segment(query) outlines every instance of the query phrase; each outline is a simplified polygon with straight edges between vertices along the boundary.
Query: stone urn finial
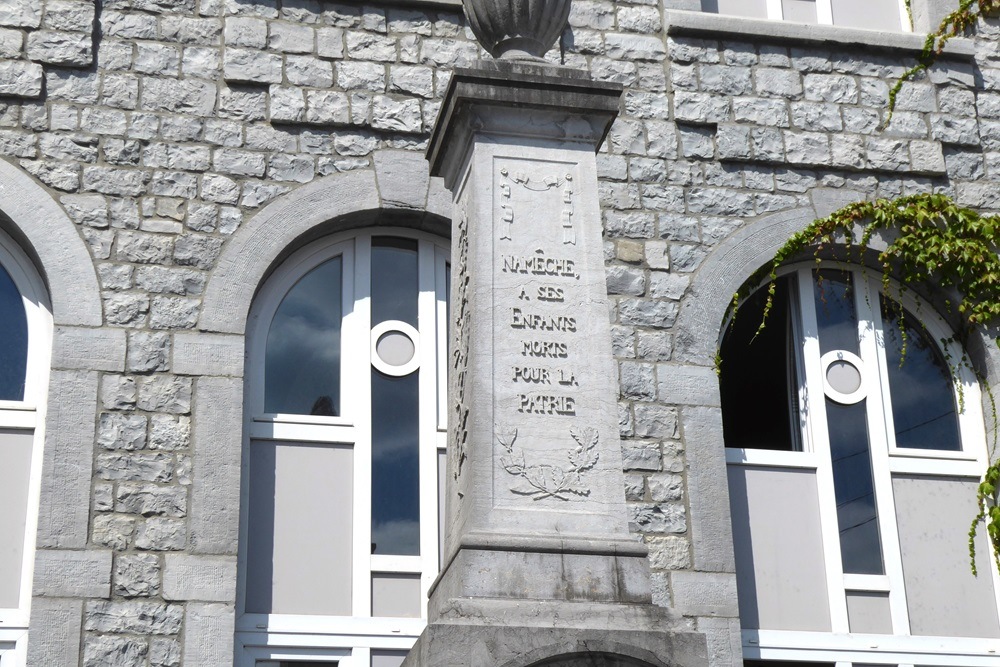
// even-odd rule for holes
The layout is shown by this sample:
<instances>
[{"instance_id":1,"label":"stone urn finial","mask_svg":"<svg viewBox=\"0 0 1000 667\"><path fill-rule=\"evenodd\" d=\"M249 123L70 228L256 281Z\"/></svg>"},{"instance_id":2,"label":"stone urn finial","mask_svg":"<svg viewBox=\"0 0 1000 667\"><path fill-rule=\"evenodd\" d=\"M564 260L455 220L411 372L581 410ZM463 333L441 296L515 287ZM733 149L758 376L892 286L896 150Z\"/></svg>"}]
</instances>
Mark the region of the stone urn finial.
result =
<instances>
[{"instance_id":1,"label":"stone urn finial","mask_svg":"<svg viewBox=\"0 0 1000 667\"><path fill-rule=\"evenodd\" d=\"M562 33L567 23L571 0L462 0L466 15L477 39L494 58L508 60L525 60L538 61L552 46Z\"/></svg>"}]
</instances>

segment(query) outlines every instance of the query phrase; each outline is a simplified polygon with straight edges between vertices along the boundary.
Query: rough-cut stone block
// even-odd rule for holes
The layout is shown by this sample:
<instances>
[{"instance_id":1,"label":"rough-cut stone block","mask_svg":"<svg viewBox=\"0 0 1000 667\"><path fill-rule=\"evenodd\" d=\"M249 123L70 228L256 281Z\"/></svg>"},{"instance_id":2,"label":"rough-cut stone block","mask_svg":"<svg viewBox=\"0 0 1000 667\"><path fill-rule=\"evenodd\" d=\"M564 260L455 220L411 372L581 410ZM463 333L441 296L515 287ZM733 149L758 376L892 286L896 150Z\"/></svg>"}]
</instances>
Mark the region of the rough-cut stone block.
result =
<instances>
[{"instance_id":1,"label":"rough-cut stone block","mask_svg":"<svg viewBox=\"0 0 1000 667\"><path fill-rule=\"evenodd\" d=\"M285 69L285 74L289 82L294 85L320 88L329 88L333 83L333 68L331 63L311 56L286 56Z\"/></svg>"},{"instance_id":2,"label":"rough-cut stone block","mask_svg":"<svg viewBox=\"0 0 1000 667\"><path fill-rule=\"evenodd\" d=\"M674 93L674 113L676 119L692 123L714 123L723 122L729 119L730 101L729 97L718 95L710 95L706 93L685 91L681 90Z\"/></svg>"},{"instance_id":3,"label":"rough-cut stone block","mask_svg":"<svg viewBox=\"0 0 1000 667\"><path fill-rule=\"evenodd\" d=\"M657 36L649 36L621 33L609 33L604 36L608 56L615 60L636 61L662 61L665 57L665 51L662 39Z\"/></svg>"},{"instance_id":4,"label":"rough-cut stone block","mask_svg":"<svg viewBox=\"0 0 1000 667\"><path fill-rule=\"evenodd\" d=\"M47 30L40 30L29 34L27 41L27 55L29 59L49 64L84 66L90 65L93 61L93 39L90 34L79 32L71 32Z\"/></svg>"},{"instance_id":5,"label":"rough-cut stone block","mask_svg":"<svg viewBox=\"0 0 1000 667\"><path fill-rule=\"evenodd\" d=\"M17 27L36 28L40 25L42 13L42 3L37 0L4 0L0 5L0 25Z\"/></svg>"},{"instance_id":6,"label":"rough-cut stone block","mask_svg":"<svg viewBox=\"0 0 1000 667\"><path fill-rule=\"evenodd\" d=\"M910 153L911 167L915 172L938 174L945 173L946 169L945 161L941 144L934 141L917 141L910 142L909 147Z\"/></svg>"},{"instance_id":7,"label":"rough-cut stone block","mask_svg":"<svg viewBox=\"0 0 1000 667\"><path fill-rule=\"evenodd\" d=\"M372 126L378 129L414 133L422 131L422 118L419 99L397 99L387 96L379 95L374 98L372 106L372 116L371 120Z\"/></svg>"},{"instance_id":8,"label":"rough-cut stone block","mask_svg":"<svg viewBox=\"0 0 1000 667\"><path fill-rule=\"evenodd\" d=\"M115 558L114 579L114 594L130 598L157 596L160 592L160 571L159 558L155 554L138 553L134 554L120 554Z\"/></svg>"},{"instance_id":9,"label":"rough-cut stone block","mask_svg":"<svg viewBox=\"0 0 1000 667\"><path fill-rule=\"evenodd\" d=\"M224 38L226 46L245 47L259 49L266 47L267 37L267 22L259 18L243 16L230 16L225 19Z\"/></svg>"},{"instance_id":10,"label":"rough-cut stone block","mask_svg":"<svg viewBox=\"0 0 1000 667\"><path fill-rule=\"evenodd\" d=\"M785 156L788 162L795 164L825 165L830 163L829 137L825 133L817 132L803 132L783 131L785 146Z\"/></svg>"},{"instance_id":11,"label":"rough-cut stone block","mask_svg":"<svg viewBox=\"0 0 1000 667\"><path fill-rule=\"evenodd\" d=\"M110 635L96 635L88 633L85 637L84 646L83 663L84 667L129 667L145 663L145 658L148 653L148 642L145 638L135 637L125 637Z\"/></svg>"},{"instance_id":12,"label":"rough-cut stone block","mask_svg":"<svg viewBox=\"0 0 1000 667\"><path fill-rule=\"evenodd\" d=\"M128 633L144 635L173 635L179 633L183 616L183 606L149 601L101 601L87 603L84 615L84 628L89 631L108 633ZM215 663L195 663L199 664L217 664Z\"/></svg>"},{"instance_id":13,"label":"rough-cut stone block","mask_svg":"<svg viewBox=\"0 0 1000 667\"><path fill-rule=\"evenodd\" d=\"M316 90L307 90L306 95L306 122L321 124L346 124L350 117L350 109L347 95L336 91Z\"/></svg>"},{"instance_id":14,"label":"rough-cut stone block","mask_svg":"<svg viewBox=\"0 0 1000 667\"><path fill-rule=\"evenodd\" d=\"M270 49L288 53L310 53L314 50L315 30L310 26L276 21L269 24L269 34L268 45Z\"/></svg>"},{"instance_id":15,"label":"rough-cut stone block","mask_svg":"<svg viewBox=\"0 0 1000 667\"><path fill-rule=\"evenodd\" d=\"M649 551L649 558L651 567L657 569L678 570L690 568L690 545L686 538L678 536L665 536L663 537L651 537L646 540Z\"/></svg>"},{"instance_id":16,"label":"rough-cut stone block","mask_svg":"<svg viewBox=\"0 0 1000 667\"><path fill-rule=\"evenodd\" d=\"M866 137L866 147L869 166L874 169L890 171L905 171L910 169L910 158L908 150L908 142L898 139L878 137Z\"/></svg>"},{"instance_id":17,"label":"rough-cut stone block","mask_svg":"<svg viewBox=\"0 0 1000 667\"><path fill-rule=\"evenodd\" d=\"M21 48L24 40L24 36L22 31L15 29L0 29L0 58L4 58L17 59L21 54Z\"/></svg>"},{"instance_id":18,"label":"rough-cut stone block","mask_svg":"<svg viewBox=\"0 0 1000 667\"><path fill-rule=\"evenodd\" d=\"M41 66L35 63L9 60L0 60L0 96L6 96L30 98L35 98L41 95L43 76L43 70Z\"/></svg>"},{"instance_id":19,"label":"rough-cut stone block","mask_svg":"<svg viewBox=\"0 0 1000 667\"><path fill-rule=\"evenodd\" d=\"M750 135L750 128L744 125L726 124L720 124L716 137L716 147L719 160L747 160L751 158Z\"/></svg>"},{"instance_id":20,"label":"rough-cut stone block","mask_svg":"<svg viewBox=\"0 0 1000 667\"><path fill-rule=\"evenodd\" d=\"M196 79L176 79L147 77L143 81L141 104L142 109L148 111L165 111L202 116L211 115L215 106L217 89L214 83Z\"/></svg>"},{"instance_id":21,"label":"rough-cut stone block","mask_svg":"<svg viewBox=\"0 0 1000 667\"><path fill-rule=\"evenodd\" d=\"M791 69L759 68L755 71L756 93L764 97L781 97L792 98L801 95L803 89L801 75L796 71Z\"/></svg>"},{"instance_id":22,"label":"rough-cut stone block","mask_svg":"<svg viewBox=\"0 0 1000 667\"><path fill-rule=\"evenodd\" d=\"M166 375L156 375L141 378L136 406L143 410L182 414L189 413L191 402L191 379L174 377Z\"/></svg>"},{"instance_id":23,"label":"rough-cut stone block","mask_svg":"<svg viewBox=\"0 0 1000 667\"><path fill-rule=\"evenodd\" d=\"M318 55L325 58L338 59L343 58L344 54L344 31L340 28L319 28L317 31L317 51Z\"/></svg>"},{"instance_id":24,"label":"rough-cut stone block","mask_svg":"<svg viewBox=\"0 0 1000 667\"><path fill-rule=\"evenodd\" d=\"M234 603L236 587L236 558L232 556L201 556L182 554L169 554L164 557L163 595L166 600L174 600Z\"/></svg>"},{"instance_id":25,"label":"rough-cut stone block","mask_svg":"<svg viewBox=\"0 0 1000 667\"><path fill-rule=\"evenodd\" d=\"M255 50L226 47L223 62L224 77L227 81L257 83L280 83L282 79L282 61L279 55L264 52Z\"/></svg>"},{"instance_id":26,"label":"rough-cut stone block","mask_svg":"<svg viewBox=\"0 0 1000 667\"><path fill-rule=\"evenodd\" d=\"M683 533L687 531L687 522L686 513L683 503L665 504L640 504L628 506L630 529L636 532L649 533Z\"/></svg>"},{"instance_id":27,"label":"rough-cut stone block","mask_svg":"<svg viewBox=\"0 0 1000 667\"><path fill-rule=\"evenodd\" d=\"M150 517L138 525L135 537L135 546L140 549L158 551L167 551L184 549L187 544L187 535L185 527L185 520L178 518ZM118 517L131 519L133 517Z\"/></svg>"},{"instance_id":28,"label":"rough-cut stone block","mask_svg":"<svg viewBox=\"0 0 1000 667\"><path fill-rule=\"evenodd\" d=\"M177 667L182 664L181 660L182 656L182 646L179 640L171 638L163 638L158 637L150 639L149 646L149 658L151 667Z\"/></svg>"},{"instance_id":29,"label":"rough-cut stone block","mask_svg":"<svg viewBox=\"0 0 1000 667\"><path fill-rule=\"evenodd\" d=\"M120 329L95 329L59 326L55 328L53 339L52 368L109 371L123 371L125 359L125 332Z\"/></svg>"},{"instance_id":30,"label":"rough-cut stone block","mask_svg":"<svg viewBox=\"0 0 1000 667\"><path fill-rule=\"evenodd\" d=\"M141 415L127 415L119 413L102 413L98 421L97 444L106 449L127 450L141 449L145 446L146 438L146 418ZM134 383L131 388L134 402ZM118 400L113 401L120 404Z\"/></svg>"},{"instance_id":31,"label":"rough-cut stone block","mask_svg":"<svg viewBox=\"0 0 1000 667\"><path fill-rule=\"evenodd\" d=\"M96 461L96 475L105 480L132 482L140 481L166 483L173 479L174 463L169 454L157 452L136 452L124 451L107 454L98 454Z\"/></svg>"},{"instance_id":32,"label":"rough-cut stone block","mask_svg":"<svg viewBox=\"0 0 1000 667\"><path fill-rule=\"evenodd\" d=\"M154 484L142 482L121 482L118 486L116 501L116 512L139 514L144 516L157 515L173 517L184 517L187 512L187 489L182 486L161 486Z\"/></svg>"}]
</instances>

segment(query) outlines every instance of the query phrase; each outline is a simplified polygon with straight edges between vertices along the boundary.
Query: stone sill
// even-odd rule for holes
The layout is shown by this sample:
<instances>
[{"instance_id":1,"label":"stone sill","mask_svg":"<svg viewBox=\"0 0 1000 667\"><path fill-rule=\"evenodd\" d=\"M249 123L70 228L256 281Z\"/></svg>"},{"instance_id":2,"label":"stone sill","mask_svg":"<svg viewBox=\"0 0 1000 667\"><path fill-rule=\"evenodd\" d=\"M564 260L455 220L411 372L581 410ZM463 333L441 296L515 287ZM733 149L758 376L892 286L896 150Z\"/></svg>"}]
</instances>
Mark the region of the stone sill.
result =
<instances>
[{"instance_id":1,"label":"stone sill","mask_svg":"<svg viewBox=\"0 0 1000 667\"><path fill-rule=\"evenodd\" d=\"M409 8L415 8L442 9L458 11L462 11L462 0L372 0L371 4L376 5Z\"/></svg>"},{"instance_id":2,"label":"stone sill","mask_svg":"<svg viewBox=\"0 0 1000 667\"><path fill-rule=\"evenodd\" d=\"M799 44L805 46L815 46L819 43L840 47L862 47L875 50L907 52L918 55L922 50L926 35L911 33L891 32L842 27L756 19L695 11L675 10L664 10L667 35L687 35L714 38L733 38L744 40L760 38ZM945 56L963 59L971 59L976 55L973 39L955 38L949 41L944 51Z\"/></svg>"},{"instance_id":3,"label":"stone sill","mask_svg":"<svg viewBox=\"0 0 1000 667\"><path fill-rule=\"evenodd\" d=\"M715 157L720 163L732 165L764 165L789 169L799 168L824 171L824 173L839 172L863 174L881 174L897 177L906 176L941 177L947 174L946 170L943 166L939 168L916 165L880 166L874 165L866 160L864 165L856 165L834 164L830 161L808 160L793 163L786 160L755 158L739 158Z\"/></svg>"}]
</instances>

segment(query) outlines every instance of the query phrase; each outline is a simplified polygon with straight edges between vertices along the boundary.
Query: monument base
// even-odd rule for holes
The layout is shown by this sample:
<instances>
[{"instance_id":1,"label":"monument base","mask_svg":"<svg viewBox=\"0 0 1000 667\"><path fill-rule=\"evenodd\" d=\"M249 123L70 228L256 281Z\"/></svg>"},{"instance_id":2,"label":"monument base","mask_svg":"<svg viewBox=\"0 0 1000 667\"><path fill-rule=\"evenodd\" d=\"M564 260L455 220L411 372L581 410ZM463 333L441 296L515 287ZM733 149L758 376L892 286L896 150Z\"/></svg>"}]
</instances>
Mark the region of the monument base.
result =
<instances>
[{"instance_id":1,"label":"monument base","mask_svg":"<svg viewBox=\"0 0 1000 667\"><path fill-rule=\"evenodd\" d=\"M450 376L446 538L442 572L429 593L428 626L402 665L411 667L708 667L707 638L669 610L653 605L646 548L629 529L620 443L617 372L612 351L596 154L618 111L622 88L615 84L594 81L585 73L539 64L492 62L454 72L427 152L433 175L443 176L455 199L451 296L454 321Z\"/></svg>"},{"instance_id":2,"label":"monument base","mask_svg":"<svg viewBox=\"0 0 1000 667\"><path fill-rule=\"evenodd\" d=\"M635 553L585 553L567 548L561 552L541 551L531 548L490 549L461 547L446 565L431 590L428 619L432 622L447 616L446 610L454 600L515 600L639 605L651 605L650 573L644 545L633 543L622 546L634 547Z\"/></svg>"},{"instance_id":3,"label":"monument base","mask_svg":"<svg viewBox=\"0 0 1000 667\"><path fill-rule=\"evenodd\" d=\"M502 609L491 609L486 617L479 615L485 605L473 604L476 613L465 618L433 623L423 633L401 667L702 667L708 666L706 639L703 634L682 629L666 630L678 623L664 612L648 606L599 605L584 603L560 604L557 609L545 609L551 603L530 601L506 602L502 606L522 619L527 611L536 611L537 625L504 625ZM454 613L474 611L456 602ZM600 617L600 629L592 627L594 619Z\"/></svg>"}]
</instances>

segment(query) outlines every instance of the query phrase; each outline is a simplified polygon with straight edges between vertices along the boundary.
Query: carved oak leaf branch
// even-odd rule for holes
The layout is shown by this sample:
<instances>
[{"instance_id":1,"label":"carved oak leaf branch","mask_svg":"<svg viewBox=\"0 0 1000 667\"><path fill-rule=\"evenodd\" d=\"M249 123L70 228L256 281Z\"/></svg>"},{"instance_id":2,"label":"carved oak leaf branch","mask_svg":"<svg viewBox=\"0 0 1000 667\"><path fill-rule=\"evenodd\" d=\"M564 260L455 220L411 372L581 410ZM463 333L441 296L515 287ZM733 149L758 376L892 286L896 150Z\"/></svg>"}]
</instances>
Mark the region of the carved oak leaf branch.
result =
<instances>
[{"instance_id":1,"label":"carved oak leaf branch","mask_svg":"<svg viewBox=\"0 0 1000 667\"><path fill-rule=\"evenodd\" d=\"M539 500L550 497L562 500L569 500L567 493L585 497L590 494L590 490L582 485L581 474L593 468L599 459L599 453L596 448L599 438L597 430L589 427L582 429L571 428L570 433L578 445L567 453L571 467L567 468L548 464L527 464L524 454L515 444L517 437L517 429L497 423L495 427L497 441L504 449L507 454L501 456L500 461L505 471L524 480L529 485L529 489L510 488L512 492L522 495L532 496L533 500Z\"/></svg>"}]
</instances>

